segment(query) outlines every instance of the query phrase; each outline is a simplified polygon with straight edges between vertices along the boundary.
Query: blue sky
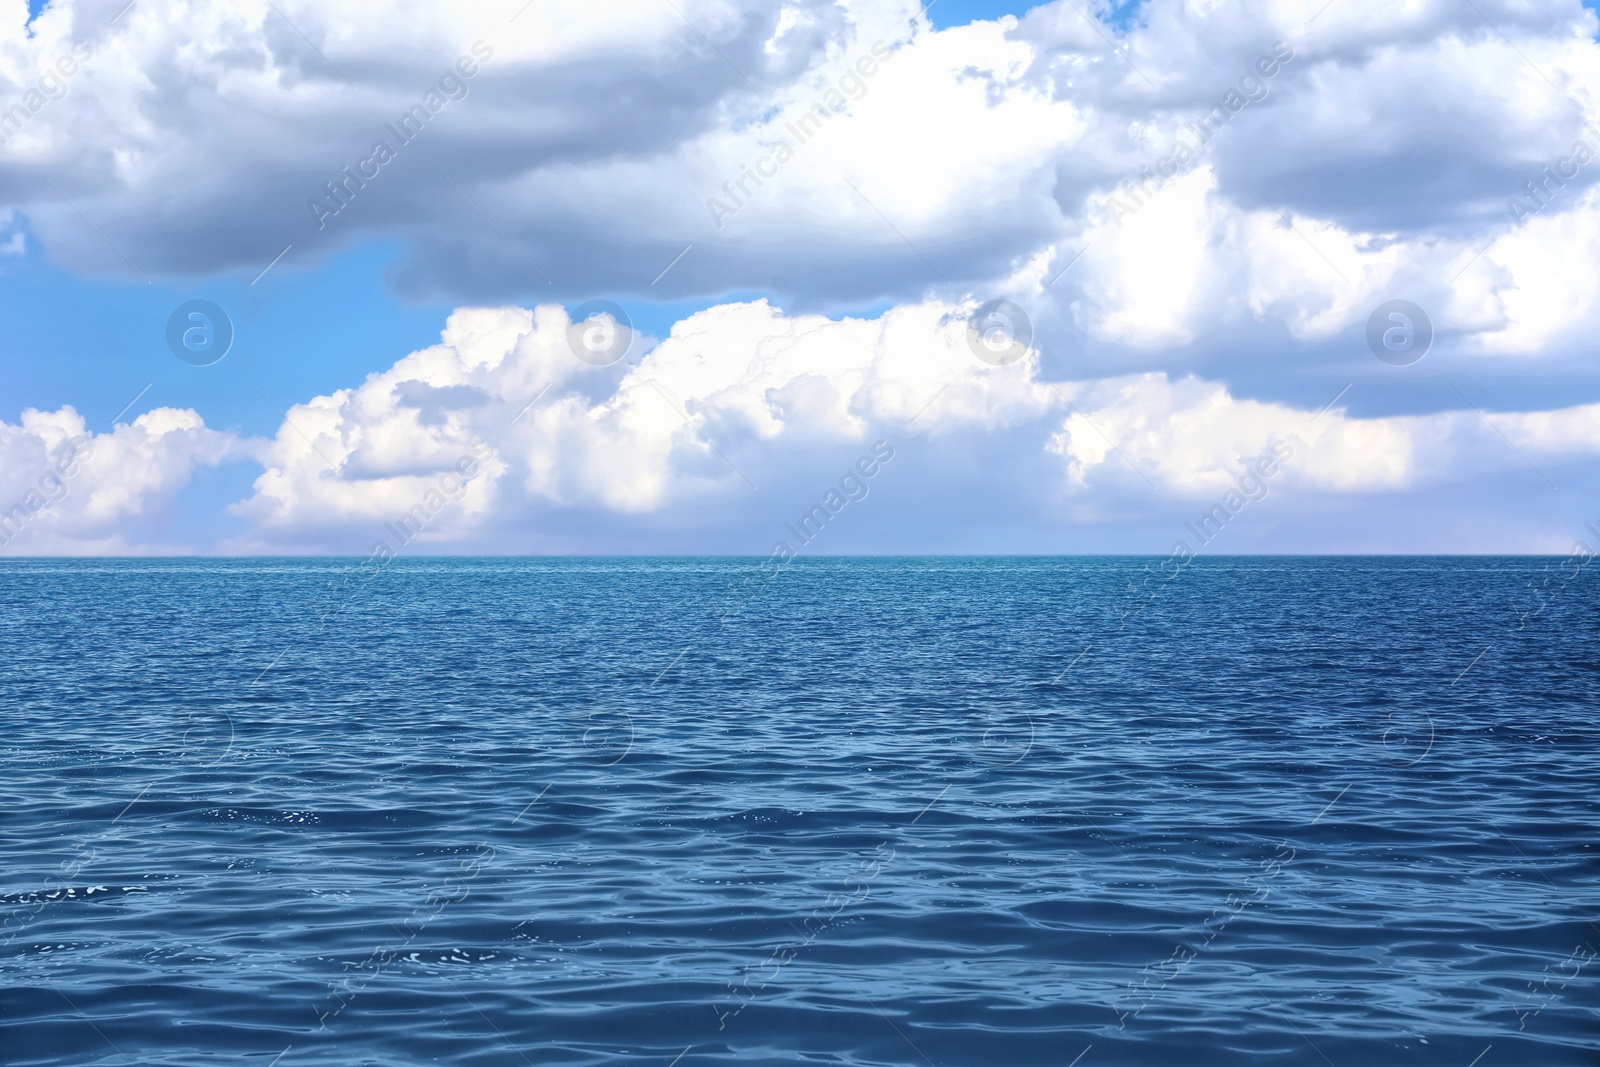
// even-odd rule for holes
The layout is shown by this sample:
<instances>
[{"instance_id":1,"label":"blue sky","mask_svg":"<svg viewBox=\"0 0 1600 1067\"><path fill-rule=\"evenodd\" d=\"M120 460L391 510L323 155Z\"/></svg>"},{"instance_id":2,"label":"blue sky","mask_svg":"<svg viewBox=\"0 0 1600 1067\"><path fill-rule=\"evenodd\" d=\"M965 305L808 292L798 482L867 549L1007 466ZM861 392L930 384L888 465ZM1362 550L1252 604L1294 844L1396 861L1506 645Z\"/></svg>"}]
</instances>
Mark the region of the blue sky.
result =
<instances>
[{"instance_id":1,"label":"blue sky","mask_svg":"<svg viewBox=\"0 0 1600 1067\"><path fill-rule=\"evenodd\" d=\"M980 20L995 20L1006 15L1022 15L1033 5L1010 2L1003 0L935 0L932 4L925 6L924 10L929 22L937 29L945 29L955 26L961 26Z\"/></svg>"},{"instance_id":2,"label":"blue sky","mask_svg":"<svg viewBox=\"0 0 1600 1067\"><path fill-rule=\"evenodd\" d=\"M937 30L966 25L981 20L996 20L1006 15L1022 16L1039 4L1010 2L1006 0L937 0L925 6L924 11L929 21ZM1093 10L1111 29L1126 29L1137 15L1144 0L1120 0L1116 3L1096 5L1079 5L1086 10Z\"/></svg>"},{"instance_id":3,"label":"blue sky","mask_svg":"<svg viewBox=\"0 0 1600 1067\"><path fill-rule=\"evenodd\" d=\"M24 122L0 146L1 511L24 505L4 552L364 552L478 441L494 458L404 546L407 552L767 552L875 441L896 441L896 460L805 551L1169 551L1189 519L1238 494L1240 471L1278 441L1299 451L1206 551L1567 551L1593 517L1600 392L1591 343L1600 275L1592 165L1571 162L1600 86L1591 4L1549 2L1408 11L1342 0L1312 27L1292 4L1236 1L1202 13L1164 2L1091 5L807 0L782 15L759 3L688 5L684 20L617 0L568 18L540 1L511 24L497 7L471 5L426 27L376 29L385 5L292 5L188 23L150 5L20 2L0 75ZM197 367L168 348L168 317L198 298L224 308L236 336L225 359ZM637 333L614 364L579 359L568 316L596 299L622 306ZM1392 301L1420 308L1435 337L1421 361L1397 366L1374 351ZM1025 316L1027 341L1000 363L972 340L981 312L1002 302ZM34 492L81 435L96 451L55 500ZM328 182L369 164L368 177L319 228ZM395 139L392 123L417 106L428 122L413 138ZM1193 123L1210 116L1219 130L1194 152ZM392 160L366 164L378 139L399 149ZM815 136L796 137L794 123L816 109Z\"/></svg>"}]
</instances>

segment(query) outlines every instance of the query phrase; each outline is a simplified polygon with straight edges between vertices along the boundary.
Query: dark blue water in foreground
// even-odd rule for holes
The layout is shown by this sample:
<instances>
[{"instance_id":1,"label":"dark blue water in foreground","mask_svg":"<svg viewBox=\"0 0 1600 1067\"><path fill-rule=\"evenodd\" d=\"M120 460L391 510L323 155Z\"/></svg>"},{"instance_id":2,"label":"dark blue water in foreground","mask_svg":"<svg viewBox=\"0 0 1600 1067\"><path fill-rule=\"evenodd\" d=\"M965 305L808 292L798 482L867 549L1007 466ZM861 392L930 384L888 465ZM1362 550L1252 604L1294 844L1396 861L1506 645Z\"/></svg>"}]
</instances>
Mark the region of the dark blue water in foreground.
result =
<instances>
[{"instance_id":1,"label":"dark blue water in foreground","mask_svg":"<svg viewBox=\"0 0 1600 1067\"><path fill-rule=\"evenodd\" d=\"M10 1064L637 1064L1390 1065L1594 1064L1600 1057L1600 736L1600 577L1536 559L1216 559L1196 561L1148 598L1137 559L798 560L771 578L754 560L399 560L367 582L344 561L23 561L0 564L1 1060Z\"/></svg>"}]
</instances>

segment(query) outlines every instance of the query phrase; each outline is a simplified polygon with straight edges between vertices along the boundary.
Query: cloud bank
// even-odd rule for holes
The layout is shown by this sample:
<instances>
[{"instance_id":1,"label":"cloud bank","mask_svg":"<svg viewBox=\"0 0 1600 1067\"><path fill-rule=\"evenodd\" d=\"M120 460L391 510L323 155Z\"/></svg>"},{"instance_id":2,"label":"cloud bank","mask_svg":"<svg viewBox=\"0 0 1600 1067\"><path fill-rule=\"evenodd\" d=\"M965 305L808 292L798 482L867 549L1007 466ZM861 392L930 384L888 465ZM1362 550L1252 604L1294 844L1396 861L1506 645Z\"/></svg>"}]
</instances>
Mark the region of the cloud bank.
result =
<instances>
[{"instance_id":1,"label":"cloud bank","mask_svg":"<svg viewBox=\"0 0 1600 1067\"><path fill-rule=\"evenodd\" d=\"M353 551L432 491L446 499L410 541L414 548L572 549L602 523L642 543L695 529L732 531L716 546L765 550L766 519L877 439L923 445L896 458L905 523L927 524L942 473L956 494L1032 525L1031 546L1086 527L1164 529L1186 503L1214 497L1276 441L1296 450L1273 483L1284 524L1336 501L1451 492L1474 479L1526 478L1527 523L1503 528L1504 548L1552 547L1565 537L1536 497L1593 456L1600 386L1590 354L1597 317L1600 23L1575 0L1302 4L1279 0L1148 0L1126 24L1067 0L996 20L935 31L917 3L883 0L478 3L139 3L57 0L32 22L0 19L0 251L37 247L80 275L123 280L264 275L263 289L374 239L399 241L398 293L457 304L439 343L345 388L302 401L270 440L207 428L201 411L157 410L96 436L69 407L4 428L10 493L24 493L77 434L94 443L83 474L14 538L34 550L127 550L142 543L117 523L162 514L204 466L259 463L250 491L226 509L237 534L202 548L226 551ZM593 297L710 302L609 368L573 358L566 307ZM1403 297L1429 316L1434 349L1408 380L1375 359L1362 338L1377 307ZM993 299L1021 307L1031 330L1027 358L1001 368L973 358L966 318ZM1532 383L1504 402L1474 379ZM102 453L152 465L136 477Z\"/></svg>"},{"instance_id":2,"label":"cloud bank","mask_svg":"<svg viewBox=\"0 0 1600 1067\"><path fill-rule=\"evenodd\" d=\"M160 514L200 467L230 461L260 464L249 494L228 509L247 529L220 551L365 552L377 541L421 551L488 545L505 550L553 547L535 532L559 525L562 514L644 516L691 524L722 508L766 501L760 485L819 487L877 441L892 442L907 467L944 451L968 457L969 467L944 479L945 492L978 494L1022 474L1032 503L1064 524L1112 508L1158 514L1230 493L1259 456L1292 453L1272 485L1291 509L1343 496L1410 492L1492 473L1591 461L1600 450L1600 403L1490 417L1474 408L1361 419L1332 403L1319 410L1238 397L1218 382L1153 372L1073 382L1044 377L1036 350L1002 367L977 357L968 323L974 308L933 302L901 306L869 319L785 314L764 300L713 307L678 323L668 337L612 367L595 367L577 357L569 340L572 321L560 305L464 309L452 315L439 344L407 355L361 384L293 406L272 440L248 439L207 428L196 411L158 409L102 435L89 432L75 411L26 412L20 426L0 425L15 549L126 551L128 523ZM775 528L786 515L772 509L752 529ZM773 547L746 539L748 552Z\"/></svg>"}]
</instances>

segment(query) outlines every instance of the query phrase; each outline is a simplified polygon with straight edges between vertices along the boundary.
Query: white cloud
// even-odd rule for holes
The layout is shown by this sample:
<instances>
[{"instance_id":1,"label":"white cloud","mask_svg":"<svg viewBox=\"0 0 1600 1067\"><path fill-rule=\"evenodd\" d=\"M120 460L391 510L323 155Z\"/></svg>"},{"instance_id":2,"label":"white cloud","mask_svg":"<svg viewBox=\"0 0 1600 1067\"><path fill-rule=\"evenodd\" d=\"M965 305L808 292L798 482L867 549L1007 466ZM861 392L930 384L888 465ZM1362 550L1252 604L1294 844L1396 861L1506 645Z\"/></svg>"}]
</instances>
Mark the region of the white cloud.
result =
<instances>
[{"instance_id":1,"label":"white cloud","mask_svg":"<svg viewBox=\"0 0 1600 1067\"><path fill-rule=\"evenodd\" d=\"M22 255L26 250L25 235L18 226L15 210L3 208L0 212L0 247L0 255Z\"/></svg>"},{"instance_id":2,"label":"white cloud","mask_svg":"<svg viewBox=\"0 0 1600 1067\"><path fill-rule=\"evenodd\" d=\"M1034 355L1003 369L981 363L967 346L966 308L935 303L898 307L873 320L790 316L760 301L714 307L676 324L670 336L616 369L595 369L579 361L567 347L567 316L558 306L461 310L453 314L441 344L412 354L357 387L295 406L269 449L253 495L235 508L268 542L317 543L339 531L377 532L409 510L477 444L483 469L447 506L440 500L420 543L472 545L488 526L533 522L567 508L630 514L691 512L705 502L740 498L752 479L778 469L806 485L844 452L881 437L900 441L903 455L953 442L966 453L1008 462L997 441L1021 441L1009 462L1031 463L1028 454L1060 456L1059 481L1034 490L1067 503L1122 496L1138 474L1171 500L1204 497L1232 485L1244 461L1285 440L1298 452L1285 483L1310 496L1390 492L1448 483L1538 462L1564 463L1600 453L1600 404L1492 417L1467 408L1424 415L1356 418L1339 406L1323 412L1235 397L1223 383L1153 374L1080 382L1045 382ZM802 456L799 476L784 463ZM963 492L956 481L939 491Z\"/></svg>"},{"instance_id":3,"label":"white cloud","mask_svg":"<svg viewBox=\"0 0 1600 1067\"><path fill-rule=\"evenodd\" d=\"M10 554L95 554L159 550L162 513L189 482L197 468L251 455L251 446L237 437L208 429L193 410L157 408L105 433L90 433L82 416L69 406L54 412L24 411L18 425L0 424L0 551Z\"/></svg>"},{"instance_id":4,"label":"white cloud","mask_svg":"<svg viewBox=\"0 0 1600 1067\"><path fill-rule=\"evenodd\" d=\"M1271 433L1298 433L1305 446L1286 484L1333 494L1410 490L1522 464L1501 433L1541 464L1592 454L1590 408L1481 415L1407 397L1364 419L1284 401L1334 364L1341 382L1375 371L1360 337L1373 308L1394 296L1421 303L1437 327L1431 362L1516 370L1590 400L1600 379L1584 358L1597 325L1598 161L1518 228L1505 205L1600 114L1600 23L1575 0L1341 0L1318 15L1292 0L1149 0L1126 33L1093 23L1069 0L1009 18L933 32L915 0L683 0L678 6L621 1L419 4L409 1L137 4L118 17L121 0L55 0L31 27L0 26L0 185L9 191L0 252L24 250L22 224L47 256L78 272L162 276L254 273L294 245L260 290L344 247L394 237L409 251L396 285L460 305L440 342L355 385L295 406L270 442L242 442L165 414L142 428L154 474L95 489L96 510L49 509L99 538L119 537L104 514L159 512L212 449L259 456L265 469L232 515L250 528L238 544L335 545L407 513L470 455L476 474L431 515L421 542L470 545L528 517L574 509L679 522L780 466L790 478L824 448L892 432L1024 465L1040 496L1070 502L1126 489L1125 454L1164 495L1208 493ZM694 314L614 368L591 369L566 350L567 314L552 301L722 299L727 292L770 294ZM1013 299L1031 314L1039 351L1010 369L981 365L966 348L964 315L991 296ZM430 92L443 93L419 134L331 210L325 189ZM1227 123L1132 213L1107 210L1218 105ZM1233 99L1264 57L1290 49L1254 100ZM65 55L76 65L44 91L40 79ZM448 74L480 42L471 79ZM815 135L792 130L820 102Z\"/></svg>"},{"instance_id":5,"label":"white cloud","mask_svg":"<svg viewBox=\"0 0 1600 1067\"><path fill-rule=\"evenodd\" d=\"M1357 493L1411 489L1524 466L1529 460L1563 462L1600 455L1600 404L1580 405L1547 412L1510 412L1490 416L1473 409L1443 411L1425 415L1355 418L1339 407L1323 412L1235 397L1220 383L1153 374L1084 385L1075 410L1048 446L1067 460L1069 477L1076 486L1092 485L1097 468L1114 478L1126 479L1125 459L1166 492L1200 497L1229 487L1245 459L1268 452L1273 441L1288 441L1299 455L1289 467L1287 483L1323 493Z\"/></svg>"},{"instance_id":6,"label":"white cloud","mask_svg":"<svg viewBox=\"0 0 1600 1067\"><path fill-rule=\"evenodd\" d=\"M1485 0L1483 14L1451 4L1342 0L1310 26L1302 4L1248 0L1218 5L1152 0L1114 52L1068 0L1010 19L932 32L911 0L787 3L688 0L681 19L668 5L535 3L516 18L501 4L279 4L138 6L114 22L109 2L55 0L25 38L19 26L0 30L0 72L18 96L77 41L94 52L0 156L0 168L37 235L69 265L114 273L129 269L77 212L79 208L145 273L259 269L292 242L284 271L372 235L399 235L414 253L401 284L479 302L544 291L572 295L642 291L690 243L696 247L659 283L666 294L766 289L793 303L965 298L1053 248L1063 261L1090 234L1105 239L1054 296L1090 309L1081 326L1092 338L1139 348L1170 342L1215 348L1239 317L1284 317L1296 336L1317 338L1360 315L1375 283L1426 275L1441 307L1454 299L1435 250L1480 249L1507 221L1503 202L1541 162L1558 156L1600 101L1600 52L1593 17L1574 0ZM1282 40L1295 54L1201 152L1195 168L1122 231L1108 234L1103 199L1169 150ZM308 202L363 157L477 40L493 54L416 136L319 231ZM1350 282L1295 253L1300 237L1260 223L1285 210ZM787 127L819 100L841 105L803 145ZM759 185L725 193L783 142L794 154ZM1489 349L1538 343L1535 334L1510 328ZM741 204L719 229L708 199Z\"/></svg>"},{"instance_id":7,"label":"white cloud","mask_svg":"<svg viewBox=\"0 0 1600 1067\"><path fill-rule=\"evenodd\" d=\"M969 305L908 304L871 319L792 315L760 301L717 306L683 320L659 343L635 336L632 357L612 368L592 368L568 348L568 317L560 307L463 309L452 315L438 345L412 353L359 385L295 405L271 441L247 440L209 429L194 411L162 408L95 435L73 409L25 412L17 426L0 423L0 499L9 500L8 552L130 552L182 547L162 535L164 517L200 467L249 459L264 467L249 496L231 509L248 531L211 548L226 550L348 550L376 543L464 549L502 544L493 531L536 528L562 512L673 516L687 526L711 522L723 503L743 499L752 476L804 487L830 481L842 459L879 439L895 440L901 469L951 449L983 461L945 472L912 510L980 494L996 463L1041 472L1030 491L1082 521L1104 519L1153 486L1166 502L1213 497L1238 481L1244 462L1286 441L1295 453L1279 483L1301 502L1358 494L1407 492L1511 470L1587 460L1600 451L1600 404L1487 416L1472 409L1369 418L1238 397L1220 382L1155 373L1085 381L1045 381L1035 352L1003 369L980 361L968 346Z\"/></svg>"},{"instance_id":8,"label":"white cloud","mask_svg":"<svg viewBox=\"0 0 1600 1067\"><path fill-rule=\"evenodd\" d=\"M290 532L351 522L382 523L410 506L424 486L477 440L495 450L481 478L432 538L461 535L507 494L552 506L583 505L636 513L736 486L743 477L733 456L799 443L865 441L880 427L908 427L936 402L924 432L945 433L1015 424L1041 414L1052 403L1049 391L1033 379L1033 360L1001 370L979 363L967 346L964 309L937 304L898 308L875 320L790 316L760 301L714 307L675 324L672 333L629 366L603 371L579 362L567 344L568 315L560 308L461 310L452 315L441 344L408 356L360 386L293 407L267 454L268 468L238 512L266 528Z\"/></svg>"}]
</instances>

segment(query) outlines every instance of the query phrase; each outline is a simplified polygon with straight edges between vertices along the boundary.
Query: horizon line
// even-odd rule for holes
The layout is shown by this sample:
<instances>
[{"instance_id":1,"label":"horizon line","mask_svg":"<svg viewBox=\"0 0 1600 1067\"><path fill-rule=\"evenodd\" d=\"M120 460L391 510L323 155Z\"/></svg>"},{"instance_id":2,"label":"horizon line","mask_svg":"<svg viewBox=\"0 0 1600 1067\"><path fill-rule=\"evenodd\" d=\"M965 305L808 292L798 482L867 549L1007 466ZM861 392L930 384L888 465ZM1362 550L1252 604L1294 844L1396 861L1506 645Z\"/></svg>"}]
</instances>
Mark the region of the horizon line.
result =
<instances>
[{"instance_id":1,"label":"horizon line","mask_svg":"<svg viewBox=\"0 0 1600 1067\"><path fill-rule=\"evenodd\" d=\"M713 559L766 561L775 558L768 553L551 553L417 553L393 556L383 563L432 560L612 560L616 559L697 560ZM1280 552L1195 554L1188 562L1192 563L1207 559L1419 559L1442 558L1477 559L1516 558L1567 558L1560 552L1435 552ZM153 553L141 555L0 555L0 562L73 561L122 561L367 560L375 558L370 554L304 553L243 555L180 553ZM1171 552L1112 553L1108 552L1034 553L981 552L947 553L819 553L797 554L783 564L819 559L1167 559Z\"/></svg>"}]
</instances>

